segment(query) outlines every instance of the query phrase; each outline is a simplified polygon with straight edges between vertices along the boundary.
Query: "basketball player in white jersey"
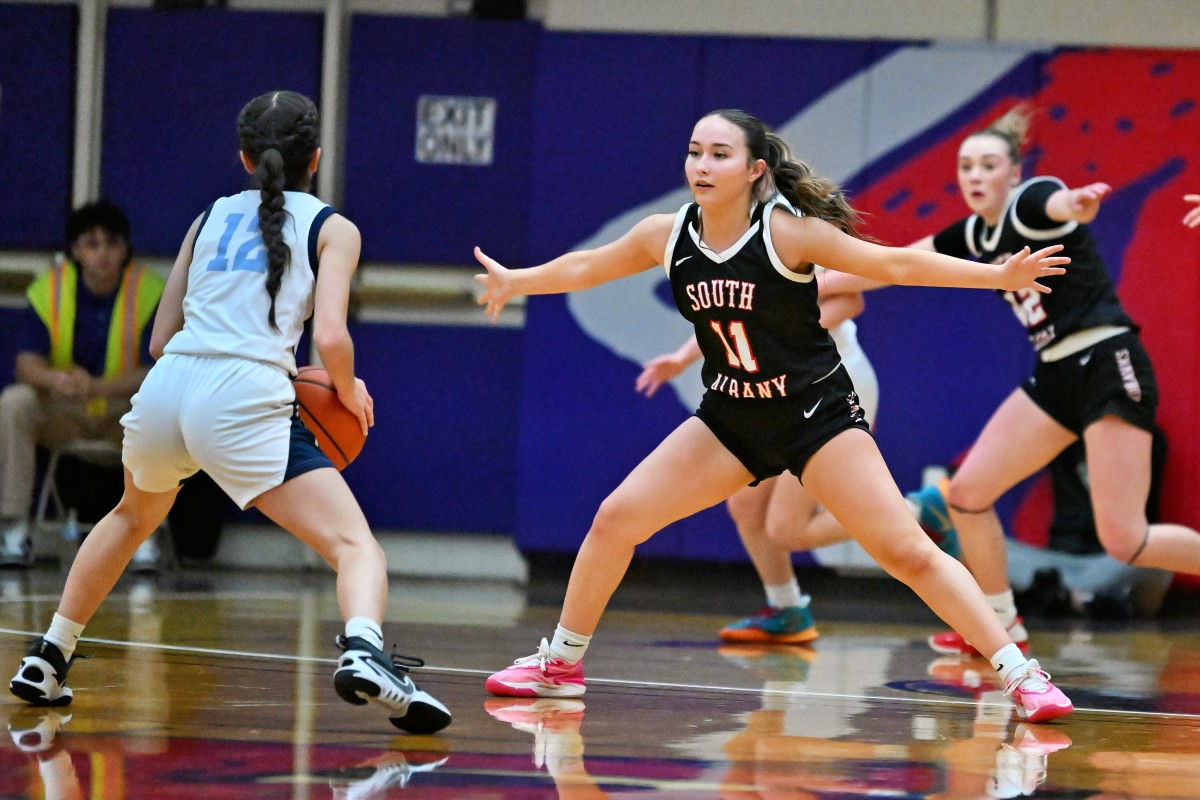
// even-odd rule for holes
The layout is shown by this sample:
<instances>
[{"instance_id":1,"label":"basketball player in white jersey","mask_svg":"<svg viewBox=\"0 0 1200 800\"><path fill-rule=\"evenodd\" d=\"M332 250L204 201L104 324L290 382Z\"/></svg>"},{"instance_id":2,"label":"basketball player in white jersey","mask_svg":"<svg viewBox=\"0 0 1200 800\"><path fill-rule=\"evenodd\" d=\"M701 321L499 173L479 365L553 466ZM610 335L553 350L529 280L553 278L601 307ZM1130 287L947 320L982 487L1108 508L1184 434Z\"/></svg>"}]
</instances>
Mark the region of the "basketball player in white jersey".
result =
<instances>
[{"instance_id":1,"label":"basketball player in white jersey","mask_svg":"<svg viewBox=\"0 0 1200 800\"><path fill-rule=\"evenodd\" d=\"M35 642L9 685L13 694L34 705L66 705L73 697L65 682L81 632L115 584L135 550L167 515L182 481L204 469L241 508L255 507L316 551L337 571L337 596L346 627L338 642L343 651L333 680L338 694L351 704L379 703L397 728L414 733L432 733L450 724L450 714L440 702L414 685L399 657L384 654L381 627L387 590L386 562L349 487L295 415L295 351L305 320L313 316L313 342L343 404L359 419L364 435L373 423L373 401L354 371L354 349L346 324L350 283L358 262L361 240L356 226L308 193L319 159L317 109L311 100L293 91L265 93L244 106L238 118L241 161L260 188L216 200L193 224L183 241L155 319L150 351L158 358L122 421L125 495L86 537L73 564L56 614L47 633Z\"/></svg>"}]
</instances>

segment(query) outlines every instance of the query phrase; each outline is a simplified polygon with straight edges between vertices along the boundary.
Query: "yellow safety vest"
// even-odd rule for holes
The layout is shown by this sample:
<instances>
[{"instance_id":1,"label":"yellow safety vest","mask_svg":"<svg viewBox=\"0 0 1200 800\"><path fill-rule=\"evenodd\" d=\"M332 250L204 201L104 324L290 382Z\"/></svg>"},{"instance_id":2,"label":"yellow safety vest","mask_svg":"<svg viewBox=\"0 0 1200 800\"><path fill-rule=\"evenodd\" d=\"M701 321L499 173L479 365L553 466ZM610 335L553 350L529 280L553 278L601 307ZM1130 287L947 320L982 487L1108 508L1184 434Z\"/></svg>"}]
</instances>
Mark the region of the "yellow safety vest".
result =
<instances>
[{"instance_id":1,"label":"yellow safety vest","mask_svg":"<svg viewBox=\"0 0 1200 800\"><path fill-rule=\"evenodd\" d=\"M143 330L153 314L165 287L165 280L156 273L131 262L125 266L111 318L103 376L108 379L141 367L140 346ZM48 329L51 343L50 367L65 370L74 364L73 356L78 278L77 267L68 261L42 274L28 287L27 296L32 306ZM102 401L97 411L102 413Z\"/></svg>"}]
</instances>

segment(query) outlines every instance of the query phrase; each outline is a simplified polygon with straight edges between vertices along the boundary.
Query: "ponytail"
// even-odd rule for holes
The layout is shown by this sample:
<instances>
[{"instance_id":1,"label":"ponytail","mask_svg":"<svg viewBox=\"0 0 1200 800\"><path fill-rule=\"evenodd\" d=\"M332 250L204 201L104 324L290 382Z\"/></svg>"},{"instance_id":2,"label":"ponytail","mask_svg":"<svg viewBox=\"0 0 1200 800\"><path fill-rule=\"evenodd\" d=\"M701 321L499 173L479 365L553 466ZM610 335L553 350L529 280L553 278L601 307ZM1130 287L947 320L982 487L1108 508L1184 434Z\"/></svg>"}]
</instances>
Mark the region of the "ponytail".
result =
<instances>
[{"instance_id":1,"label":"ponytail","mask_svg":"<svg viewBox=\"0 0 1200 800\"><path fill-rule=\"evenodd\" d=\"M769 177L773 187L799 210L805 214L828 222L851 236L859 236L858 228L862 223L861 215L849 203L843 190L832 181L816 174L806 163L794 157L789 146L783 139L773 132L765 132L767 172L763 176ZM760 192L768 191L767 182L762 182Z\"/></svg>"}]
</instances>

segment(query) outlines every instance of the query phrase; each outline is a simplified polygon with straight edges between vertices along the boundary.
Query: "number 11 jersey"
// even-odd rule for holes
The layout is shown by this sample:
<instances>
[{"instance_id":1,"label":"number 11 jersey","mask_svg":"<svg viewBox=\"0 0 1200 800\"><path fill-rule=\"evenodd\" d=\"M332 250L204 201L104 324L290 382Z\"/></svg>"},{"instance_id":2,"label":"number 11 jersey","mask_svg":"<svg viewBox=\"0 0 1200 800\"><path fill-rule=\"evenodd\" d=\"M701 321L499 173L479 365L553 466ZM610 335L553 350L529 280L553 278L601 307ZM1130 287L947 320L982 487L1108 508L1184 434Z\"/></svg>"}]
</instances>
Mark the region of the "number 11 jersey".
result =
<instances>
[{"instance_id":1,"label":"number 11 jersey","mask_svg":"<svg viewBox=\"0 0 1200 800\"><path fill-rule=\"evenodd\" d=\"M795 214L785 199L777 197L752 209L749 229L732 247L717 254L700 237L701 208L689 203L679 210L664 256L664 266L671 284L674 301L681 314L693 324L703 357L702 376L708 391L751 401L762 401L800 395L803 389L833 373L841 362L834 340L821 325L814 271L803 274L788 269L773 248L769 225L770 215L775 208Z\"/></svg>"}]
</instances>

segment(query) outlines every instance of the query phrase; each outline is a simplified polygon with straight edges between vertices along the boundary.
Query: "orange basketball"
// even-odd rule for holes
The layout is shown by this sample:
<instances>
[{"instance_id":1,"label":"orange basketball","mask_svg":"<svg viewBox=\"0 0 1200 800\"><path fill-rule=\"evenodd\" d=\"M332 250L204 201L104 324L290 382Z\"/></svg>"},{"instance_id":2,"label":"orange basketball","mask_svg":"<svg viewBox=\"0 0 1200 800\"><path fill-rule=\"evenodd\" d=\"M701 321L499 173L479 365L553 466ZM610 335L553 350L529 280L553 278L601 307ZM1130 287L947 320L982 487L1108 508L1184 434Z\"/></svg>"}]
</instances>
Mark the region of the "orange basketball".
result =
<instances>
[{"instance_id":1,"label":"orange basketball","mask_svg":"<svg viewBox=\"0 0 1200 800\"><path fill-rule=\"evenodd\" d=\"M313 433L320 448L338 470L342 470L358 456L365 442L359 421L341 402L326 370L317 367L307 366L299 369L293 384L298 403L299 415L305 426Z\"/></svg>"}]
</instances>

